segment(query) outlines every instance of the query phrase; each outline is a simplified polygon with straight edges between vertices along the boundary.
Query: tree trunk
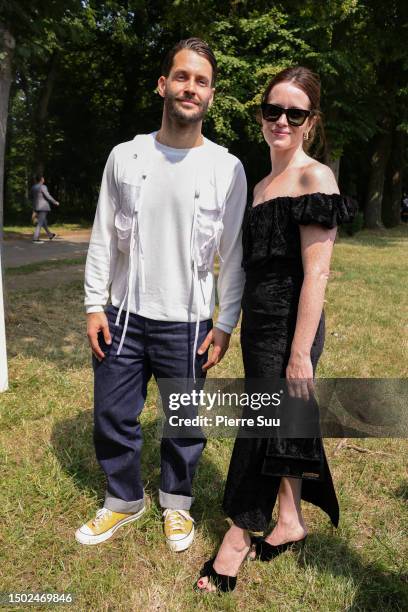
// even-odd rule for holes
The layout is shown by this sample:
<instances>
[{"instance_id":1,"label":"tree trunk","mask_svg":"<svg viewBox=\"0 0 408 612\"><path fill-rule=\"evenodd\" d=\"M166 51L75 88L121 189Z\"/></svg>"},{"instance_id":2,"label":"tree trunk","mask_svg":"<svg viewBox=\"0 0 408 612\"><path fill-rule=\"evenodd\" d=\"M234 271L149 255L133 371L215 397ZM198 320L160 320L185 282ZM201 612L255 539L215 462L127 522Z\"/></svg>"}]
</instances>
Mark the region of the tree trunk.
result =
<instances>
[{"instance_id":1,"label":"tree trunk","mask_svg":"<svg viewBox=\"0 0 408 612\"><path fill-rule=\"evenodd\" d=\"M6 345L3 291L3 261L2 254L3 230L4 186L4 164L8 109L10 89L12 78L12 62L15 45L14 39L10 32L0 23L0 392L7 390L8 386L8 375Z\"/></svg>"},{"instance_id":2,"label":"tree trunk","mask_svg":"<svg viewBox=\"0 0 408 612\"><path fill-rule=\"evenodd\" d=\"M381 213L384 187L385 171L390 153L391 143L391 132L388 130L374 136L373 148L373 152L371 156L370 165L371 166L369 180L366 202L364 213L364 223L365 227L370 229L383 228Z\"/></svg>"},{"instance_id":3,"label":"tree trunk","mask_svg":"<svg viewBox=\"0 0 408 612\"><path fill-rule=\"evenodd\" d=\"M47 76L41 92L35 117L36 127L36 136L35 173L40 175L44 174L46 155L46 123L48 115L48 110L49 104L57 74L58 55L58 51L54 51L50 59L49 67Z\"/></svg>"},{"instance_id":4,"label":"tree trunk","mask_svg":"<svg viewBox=\"0 0 408 612\"><path fill-rule=\"evenodd\" d=\"M330 139L326 134L324 141L324 148L322 156L322 161L331 168L335 176L337 184L339 181L340 168L341 158L341 152L337 151L337 155L338 156L334 157ZM328 119L332 124L336 124L339 121L337 109L333 109L328 115Z\"/></svg>"},{"instance_id":5,"label":"tree trunk","mask_svg":"<svg viewBox=\"0 0 408 612\"><path fill-rule=\"evenodd\" d=\"M7 126L9 98L12 78L12 61L15 45L14 39L10 32L0 24L0 243L2 239L4 196L4 164Z\"/></svg>"},{"instance_id":6,"label":"tree trunk","mask_svg":"<svg viewBox=\"0 0 408 612\"><path fill-rule=\"evenodd\" d=\"M392 142L392 148L387 167L386 173L383 202L382 207L382 218L386 227L393 227L399 225L401 221L402 179L403 175L404 157L405 133L401 131L394 131Z\"/></svg>"}]
</instances>

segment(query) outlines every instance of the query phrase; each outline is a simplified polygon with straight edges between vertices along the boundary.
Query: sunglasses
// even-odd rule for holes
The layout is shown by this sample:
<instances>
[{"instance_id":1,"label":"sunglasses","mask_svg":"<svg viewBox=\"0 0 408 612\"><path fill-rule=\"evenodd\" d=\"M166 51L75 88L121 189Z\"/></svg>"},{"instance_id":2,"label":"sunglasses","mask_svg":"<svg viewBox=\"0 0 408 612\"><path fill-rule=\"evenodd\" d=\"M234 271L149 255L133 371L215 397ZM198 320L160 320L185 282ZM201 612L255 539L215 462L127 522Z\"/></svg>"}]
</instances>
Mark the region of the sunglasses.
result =
<instances>
[{"instance_id":1,"label":"sunglasses","mask_svg":"<svg viewBox=\"0 0 408 612\"><path fill-rule=\"evenodd\" d=\"M288 108L286 109L280 106L272 104L266 103L262 103L261 106L263 120L271 122L276 122L280 118L282 114L285 114L289 125L297 127L303 125L307 118L313 112L309 110L294 108Z\"/></svg>"}]
</instances>

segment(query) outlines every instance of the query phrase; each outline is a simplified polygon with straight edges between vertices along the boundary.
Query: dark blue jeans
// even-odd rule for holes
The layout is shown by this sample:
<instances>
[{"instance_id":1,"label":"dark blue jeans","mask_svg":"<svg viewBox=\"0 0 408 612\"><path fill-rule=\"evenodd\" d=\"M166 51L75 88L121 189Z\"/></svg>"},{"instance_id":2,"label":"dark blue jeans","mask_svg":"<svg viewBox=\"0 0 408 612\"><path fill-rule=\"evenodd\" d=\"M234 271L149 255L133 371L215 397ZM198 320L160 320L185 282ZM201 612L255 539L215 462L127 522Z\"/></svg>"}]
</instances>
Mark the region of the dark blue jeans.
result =
<instances>
[{"instance_id":1,"label":"dark blue jeans","mask_svg":"<svg viewBox=\"0 0 408 612\"><path fill-rule=\"evenodd\" d=\"M97 459L107 478L107 488L104 506L116 512L136 512L144 506L143 484L141 475L140 460L142 445L142 433L139 418L146 398L148 381L151 377L180 379L193 378L192 367L192 356L196 323L157 321L130 313L126 336L120 356L116 355L122 332L126 312L122 312L119 326L114 326L118 308L109 305L106 310L112 341L111 345L105 345L102 334L99 334L99 343L106 357L100 362L93 356L94 378L94 440ZM163 438L161 442L161 478L159 498L162 507L188 510L192 502L192 482L196 467L206 443L205 439ZM201 369L208 356L204 354L195 357L195 373L198 384L203 384L205 374ZM198 347L212 327L212 320L200 322Z\"/></svg>"}]
</instances>

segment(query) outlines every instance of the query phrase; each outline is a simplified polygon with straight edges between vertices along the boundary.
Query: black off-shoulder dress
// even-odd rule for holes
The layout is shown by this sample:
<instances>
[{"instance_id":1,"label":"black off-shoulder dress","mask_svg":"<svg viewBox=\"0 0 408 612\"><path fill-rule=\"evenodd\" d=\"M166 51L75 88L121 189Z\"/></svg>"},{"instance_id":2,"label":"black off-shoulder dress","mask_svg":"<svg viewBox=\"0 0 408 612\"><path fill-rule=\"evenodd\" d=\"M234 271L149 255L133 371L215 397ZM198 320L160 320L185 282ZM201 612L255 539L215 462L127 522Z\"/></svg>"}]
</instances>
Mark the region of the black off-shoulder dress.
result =
<instances>
[{"instance_id":1,"label":"black off-shoulder dress","mask_svg":"<svg viewBox=\"0 0 408 612\"><path fill-rule=\"evenodd\" d=\"M337 194L312 193L308 195L276 197L246 210L243 223L243 265L246 275L242 304L241 344L246 379L285 377L295 330L298 306L303 277L299 225L319 224L327 228L350 222L356 213L356 204L351 198ZM327 513L336 527L339 520L339 506L321 438L280 440L278 445L269 439L247 439L238 437L235 442L230 464L224 496L223 509L236 525L254 531L264 531L270 522L282 475L302 478L302 499L317 505ZM311 350L311 358L314 372L323 349L325 329L323 312ZM314 459L312 477L310 473L310 452ZM316 451L320 459L316 463Z\"/></svg>"}]
</instances>

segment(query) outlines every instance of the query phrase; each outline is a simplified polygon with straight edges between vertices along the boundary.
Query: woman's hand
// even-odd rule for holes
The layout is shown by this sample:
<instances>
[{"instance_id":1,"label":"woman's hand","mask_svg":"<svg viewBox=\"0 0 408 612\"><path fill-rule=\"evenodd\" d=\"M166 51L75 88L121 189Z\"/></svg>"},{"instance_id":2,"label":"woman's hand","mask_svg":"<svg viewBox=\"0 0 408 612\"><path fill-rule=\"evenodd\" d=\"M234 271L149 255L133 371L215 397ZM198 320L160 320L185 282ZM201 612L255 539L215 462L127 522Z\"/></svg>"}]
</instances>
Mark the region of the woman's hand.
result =
<instances>
[{"instance_id":1,"label":"woman's hand","mask_svg":"<svg viewBox=\"0 0 408 612\"><path fill-rule=\"evenodd\" d=\"M288 390L291 397L303 398L306 402L314 392L313 373L313 369L309 353L308 354L296 351L291 353L287 368L286 369L286 378L288 382Z\"/></svg>"}]
</instances>

